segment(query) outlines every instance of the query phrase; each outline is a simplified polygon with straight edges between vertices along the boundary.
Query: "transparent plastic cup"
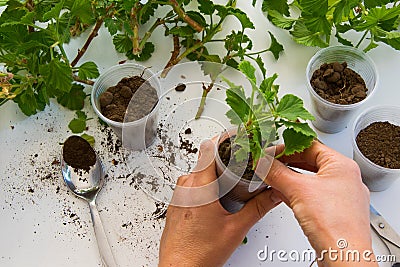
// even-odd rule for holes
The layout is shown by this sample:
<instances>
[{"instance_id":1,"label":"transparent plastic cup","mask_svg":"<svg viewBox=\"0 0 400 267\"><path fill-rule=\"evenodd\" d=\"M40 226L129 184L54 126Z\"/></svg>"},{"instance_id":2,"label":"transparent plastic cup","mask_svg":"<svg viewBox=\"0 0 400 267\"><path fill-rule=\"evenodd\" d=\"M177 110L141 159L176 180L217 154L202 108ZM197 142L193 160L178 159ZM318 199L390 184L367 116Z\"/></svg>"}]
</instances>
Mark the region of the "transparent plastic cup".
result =
<instances>
[{"instance_id":1,"label":"transparent plastic cup","mask_svg":"<svg viewBox=\"0 0 400 267\"><path fill-rule=\"evenodd\" d=\"M369 125L375 122L383 122L387 121L392 124L400 126L400 107L392 106L376 106L368 109L358 116L354 123L352 136L353 150L353 158L358 164L361 170L363 181L366 184L370 191L383 191L390 187L394 181L400 178L400 169L391 169L380 166L374 163L362 154L357 145L356 140L358 133Z\"/></svg>"},{"instance_id":2,"label":"transparent plastic cup","mask_svg":"<svg viewBox=\"0 0 400 267\"><path fill-rule=\"evenodd\" d=\"M345 129L349 121L352 117L355 111L369 99L373 94L375 92L379 76L375 65L371 58L362 51L353 47L343 46L332 46L318 51L310 60L306 70L307 88L311 97L312 106L311 107L311 113L315 116L315 121L312 121L313 125L319 130L326 133L336 133ZM368 89L366 98L359 102L353 104L345 105L332 103L319 96L311 85L310 80L315 70L319 69L324 63L332 63L337 61L338 63L347 62L348 67L360 75L364 80Z\"/></svg>"},{"instance_id":3,"label":"transparent plastic cup","mask_svg":"<svg viewBox=\"0 0 400 267\"><path fill-rule=\"evenodd\" d=\"M258 194L267 189L270 186L266 184L255 174L251 181L241 178L241 175L233 172L229 169L230 163L226 166L220 157L218 151L219 146L223 141L236 135L236 128L232 128L221 133L216 144L216 169L218 178L220 202L223 207L228 211L232 213L235 213L241 209L247 201L254 197ZM244 161L240 168L243 172L240 174L243 174L247 164ZM271 149L270 153L274 155L275 151ZM262 168L268 168L271 166L263 166ZM234 156L231 152L231 158Z\"/></svg>"},{"instance_id":4,"label":"transparent plastic cup","mask_svg":"<svg viewBox=\"0 0 400 267\"><path fill-rule=\"evenodd\" d=\"M95 83L91 95L91 102L94 110L101 120L105 122L110 126L121 141L124 147L131 150L143 150L153 143L156 137L158 114L160 103L161 90L159 80L150 69L138 64L130 63L126 63L124 64L114 66L102 73ZM157 90L158 101L157 103L149 114L135 121L127 122L119 122L111 120L104 116L101 112L99 100L100 95L110 87L116 85L122 78L136 76L134 75L140 76L148 82ZM131 103L135 96L133 95ZM137 89L141 90L142 88Z\"/></svg>"}]
</instances>

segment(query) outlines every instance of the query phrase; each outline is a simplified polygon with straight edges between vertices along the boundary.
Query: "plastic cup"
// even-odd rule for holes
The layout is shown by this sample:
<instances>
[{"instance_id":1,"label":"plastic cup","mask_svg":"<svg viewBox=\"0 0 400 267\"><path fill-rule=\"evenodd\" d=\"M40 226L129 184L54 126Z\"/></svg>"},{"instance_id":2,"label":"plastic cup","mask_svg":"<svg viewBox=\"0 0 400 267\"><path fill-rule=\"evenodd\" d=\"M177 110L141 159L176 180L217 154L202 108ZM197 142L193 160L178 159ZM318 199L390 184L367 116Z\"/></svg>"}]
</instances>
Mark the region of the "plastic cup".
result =
<instances>
[{"instance_id":1,"label":"plastic cup","mask_svg":"<svg viewBox=\"0 0 400 267\"><path fill-rule=\"evenodd\" d=\"M237 174L232 172L229 168L229 163L227 167L222 161L219 155L218 150L219 146L222 142L228 138L235 136L236 132L236 128L232 128L220 134L216 146L216 169L218 178L220 202L223 207L229 212L234 213L240 210L248 200L249 200L269 187L268 185L255 175L251 181L242 178ZM244 173L247 164L243 162L243 166L240 166ZM231 153L231 159L233 156Z\"/></svg>"},{"instance_id":2,"label":"plastic cup","mask_svg":"<svg viewBox=\"0 0 400 267\"><path fill-rule=\"evenodd\" d=\"M318 51L310 60L306 70L307 88L311 97L312 106L311 107L311 112L316 119L311 123L319 130L326 133L336 133L345 129L349 121L352 117L355 111L371 97L375 91L378 81L378 73L375 65L371 58L362 51L353 47L343 46L332 46ZM364 80L368 89L366 98L359 102L353 104L345 105L332 103L319 96L315 90L311 86L310 80L315 70L319 69L322 64L337 62L343 63L341 62L347 62L348 67L359 74Z\"/></svg>"},{"instance_id":3,"label":"plastic cup","mask_svg":"<svg viewBox=\"0 0 400 267\"><path fill-rule=\"evenodd\" d=\"M353 158L358 164L361 170L363 181L366 184L370 191L383 191L390 187L394 181L400 178L400 169L391 169L380 166L374 163L362 154L357 145L356 138L359 132L374 122L387 121L392 124L400 126L400 107L390 106L381 106L379 107L373 107L368 109L358 116L354 123L352 136L353 150Z\"/></svg>"},{"instance_id":4,"label":"plastic cup","mask_svg":"<svg viewBox=\"0 0 400 267\"><path fill-rule=\"evenodd\" d=\"M114 66L102 73L95 83L91 95L91 102L94 110L101 120L105 122L110 126L121 141L124 147L131 150L143 150L153 143L156 136L158 113L160 102L160 98L161 92L159 80L150 69L138 64L130 63L123 64ZM101 113L99 99L100 95L110 87L116 85L122 78L134 76L136 75L140 76L148 82L156 89L158 97L158 102L151 112L147 115L135 121L129 122L119 122L111 120L106 117Z\"/></svg>"}]
</instances>

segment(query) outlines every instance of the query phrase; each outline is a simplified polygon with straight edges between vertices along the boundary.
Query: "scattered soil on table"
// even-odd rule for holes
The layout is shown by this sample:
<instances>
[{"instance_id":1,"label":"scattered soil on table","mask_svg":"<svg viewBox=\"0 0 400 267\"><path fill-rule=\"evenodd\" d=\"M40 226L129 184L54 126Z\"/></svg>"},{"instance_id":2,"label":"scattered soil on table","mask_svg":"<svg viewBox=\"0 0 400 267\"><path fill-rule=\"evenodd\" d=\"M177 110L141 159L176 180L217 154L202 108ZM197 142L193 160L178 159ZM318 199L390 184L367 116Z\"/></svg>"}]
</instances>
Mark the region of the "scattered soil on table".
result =
<instances>
[{"instance_id":1,"label":"scattered soil on table","mask_svg":"<svg viewBox=\"0 0 400 267\"><path fill-rule=\"evenodd\" d=\"M337 62L327 63L321 65L319 69L315 70L310 81L313 88L321 97L332 103L344 105L354 104L361 101L366 98L368 89L366 87L365 82L360 75L348 67L346 62L341 63Z\"/></svg>"},{"instance_id":2,"label":"scattered soil on table","mask_svg":"<svg viewBox=\"0 0 400 267\"><path fill-rule=\"evenodd\" d=\"M182 83L180 83L175 87L175 91L182 92L186 89L186 85Z\"/></svg>"},{"instance_id":3,"label":"scattered soil on table","mask_svg":"<svg viewBox=\"0 0 400 267\"><path fill-rule=\"evenodd\" d=\"M375 122L371 124L364 129L360 131L356 138L356 142L358 147L364 156L376 164L386 168L395 169L400 169L400 127L392 124L386 121L387 122Z\"/></svg>"},{"instance_id":4,"label":"scattered soil on table","mask_svg":"<svg viewBox=\"0 0 400 267\"><path fill-rule=\"evenodd\" d=\"M158 102L158 97L156 89L148 82L140 76L135 76L131 77L126 77L120 80L117 85L110 87L104 92L100 96L99 100L102 114L110 120L118 122L124 122L125 114L127 113L126 121L128 122L135 121L144 117L150 113ZM128 112L127 112L128 106L129 108ZM131 102L132 97L133 101Z\"/></svg>"},{"instance_id":5,"label":"scattered soil on table","mask_svg":"<svg viewBox=\"0 0 400 267\"><path fill-rule=\"evenodd\" d=\"M235 157L233 156L235 151L236 151L240 148L237 146L233 147L233 152L232 149L232 144L233 138L224 140L220 145L219 144L218 151L219 155L221 159L225 166L229 166L229 170L235 174L242 177L242 179L244 179L250 181L252 180L255 173L253 169L252 168L252 158L250 154L248 159L247 164L243 162L236 162Z\"/></svg>"},{"instance_id":6,"label":"scattered soil on table","mask_svg":"<svg viewBox=\"0 0 400 267\"><path fill-rule=\"evenodd\" d=\"M73 168L80 169L87 171L89 171L91 166L95 165L96 161L96 156L95 152L88 142L84 139L78 136L71 136L64 142L63 149L63 158L67 164Z\"/></svg>"}]
</instances>

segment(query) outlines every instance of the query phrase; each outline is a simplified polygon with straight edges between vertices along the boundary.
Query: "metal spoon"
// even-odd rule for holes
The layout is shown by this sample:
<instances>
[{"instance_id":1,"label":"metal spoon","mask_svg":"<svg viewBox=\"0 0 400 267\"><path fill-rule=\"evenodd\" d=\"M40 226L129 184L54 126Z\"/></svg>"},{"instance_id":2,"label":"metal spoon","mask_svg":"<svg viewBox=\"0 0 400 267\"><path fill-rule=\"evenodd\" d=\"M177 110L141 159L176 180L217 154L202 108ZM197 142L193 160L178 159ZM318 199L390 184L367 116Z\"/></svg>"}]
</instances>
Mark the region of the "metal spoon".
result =
<instances>
[{"instance_id":1,"label":"metal spoon","mask_svg":"<svg viewBox=\"0 0 400 267\"><path fill-rule=\"evenodd\" d=\"M101 258L105 266L112 267L117 266L112 252L106 236L96 204L96 198L104 183L105 172L105 168L99 157L96 154L96 163L87 171L80 169L75 169L69 166L64 160L61 154L61 165L63 178L68 188L77 196L87 201L89 205L96 238Z\"/></svg>"}]
</instances>

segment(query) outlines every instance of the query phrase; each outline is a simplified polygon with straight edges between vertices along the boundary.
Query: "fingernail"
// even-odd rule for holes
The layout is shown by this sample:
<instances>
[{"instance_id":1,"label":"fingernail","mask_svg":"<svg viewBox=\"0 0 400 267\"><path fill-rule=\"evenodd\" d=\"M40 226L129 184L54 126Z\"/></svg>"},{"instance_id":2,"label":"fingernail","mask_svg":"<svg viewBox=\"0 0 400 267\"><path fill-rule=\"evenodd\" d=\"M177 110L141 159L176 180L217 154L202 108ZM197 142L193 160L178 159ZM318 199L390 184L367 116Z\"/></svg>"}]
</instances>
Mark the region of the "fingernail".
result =
<instances>
[{"instance_id":1,"label":"fingernail","mask_svg":"<svg viewBox=\"0 0 400 267\"><path fill-rule=\"evenodd\" d=\"M272 192L270 196L271 201L275 204L277 204L283 201L282 200L282 199L273 192Z\"/></svg>"}]
</instances>

